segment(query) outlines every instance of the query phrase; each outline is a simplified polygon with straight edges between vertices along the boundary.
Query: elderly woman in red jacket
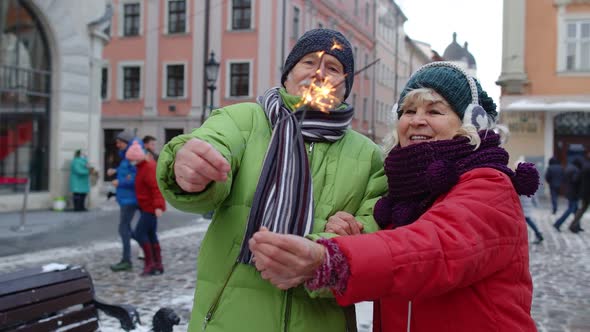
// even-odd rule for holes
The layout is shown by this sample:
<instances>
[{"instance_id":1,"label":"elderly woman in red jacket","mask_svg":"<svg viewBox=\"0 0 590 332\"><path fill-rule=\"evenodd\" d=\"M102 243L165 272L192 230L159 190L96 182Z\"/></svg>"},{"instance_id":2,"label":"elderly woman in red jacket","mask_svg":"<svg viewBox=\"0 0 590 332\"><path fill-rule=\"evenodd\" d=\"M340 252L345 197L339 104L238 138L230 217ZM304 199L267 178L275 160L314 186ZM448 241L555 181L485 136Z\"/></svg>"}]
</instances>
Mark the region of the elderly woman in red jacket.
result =
<instances>
[{"instance_id":1,"label":"elderly woman in red jacket","mask_svg":"<svg viewBox=\"0 0 590 332\"><path fill-rule=\"evenodd\" d=\"M314 242L298 236L276 234L263 229L250 240L250 247L254 254L257 268L263 277L279 288L286 289L304 282L309 289L331 288L340 306L370 300L374 301L374 331L537 331L530 314L532 298L532 282L529 270L527 230L518 195L532 195L538 187L539 175L531 163L521 163L515 172L507 167L509 156L500 146L501 138L495 131L496 106L477 81L456 65L446 62L436 62L421 67L409 80L400 97L393 147L384 163L390 191L375 206L374 215L383 230L371 234L335 237ZM353 227L353 220L341 228Z\"/></svg>"}]
</instances>

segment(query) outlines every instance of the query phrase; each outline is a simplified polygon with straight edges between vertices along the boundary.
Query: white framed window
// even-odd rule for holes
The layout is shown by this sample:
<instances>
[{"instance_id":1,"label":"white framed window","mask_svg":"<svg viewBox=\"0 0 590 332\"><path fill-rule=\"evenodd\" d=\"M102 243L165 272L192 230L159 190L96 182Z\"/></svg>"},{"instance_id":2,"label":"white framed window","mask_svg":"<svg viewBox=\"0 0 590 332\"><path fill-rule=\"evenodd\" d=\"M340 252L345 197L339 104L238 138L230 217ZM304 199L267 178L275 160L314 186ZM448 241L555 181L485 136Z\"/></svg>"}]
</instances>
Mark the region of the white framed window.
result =
<instances>
[{"instance_id":1,"label":"white framed window","mask_svg":"<svg viewBox=\"0 0 590 332\"><path fill-rule=\"evenodd\" d=\"M118 27L118 33L119 37L130 37L139 36L143 34L143 2L136 0L121 0L119 4Z\"/></svg>"},{"instance_id":2,"label":"white framed window","mask_svg":"<svg viewBox=\"0 0 590 332\"><path fill-rule=\"evenodd\" d=\"M292 31L292 38L296 40L298 39L300 35L301 15L301 11L299 7L293 5Z\"/></svg>"},{"instance_id":3,"label":"white framed window","mask_svg":"<svg viewBox=\"0 0 590 332\"><path fill-rule=\"evenodd\" d=\"M144 64L143 61L123 61L118 64L117 71L117 98L120 100L136 100L141 99L143 95L142 90L143 68Z\"/></svg>"},{"instance_id":4,"label":"white framed window","mask_svg":"<svg viewBox=\"0 0 590 332\"><path fill-rule=\"evenodd\" d=\"M584 20L567 20L565 23L565 33L563 46L565 53L564 55L563 70L573 72L579 71L584 72L590 72L590 19Z\"/></svg>"},{"instance_id":5,"label":"white framed window","mask_svg":"<svg viewBox=\"0 0 590 332\"><path fill-rule=\"evenodd\" d=\"M163 75L162 94L162 98L169 99L183 99L187 97L187 62L165 62L163 65Z\"/></svg>"},{"instance_id":6,"label":"white framed window","mask_svg":"<svg viewBox=\"0 0 590 332\"><path fill-rule=\"evenodd\" d=\"M190 32L189 25L189 12L190 1L182 0L166 0L165 4L164 27L164 34L184 34Z\"/></svg>"},{"instance_id":7,"label":"white framed window","mask_svg":"<svg viewBox=\"0 0 590 332\"><path fill-rule=\"evenodd\" d=\"M101 100L103 101L107 101L110 99L111 79L111 71L110 66L108 62L104 62L101 67L101 81L100 92Z\"/></svg>"},{"instance_id":8,"label":"white framed window","mask_svg":"<svg viewBox=\"0 0 590 332\"><path fill-rule=\"evenodd\" d=\"M226 69L227 76L226 83L227 81L226 94L227 98L242 98L246 99L252 97L252 76L253 60L228 60Z\"/></svg>"},{"instance_id":9,"label":"white framed window","mask_svg":"<svg viewBox=\"0 0 590 332\"><path fill-rule=\"evenodd\" d=\"M249 30L254 30L254 0L231 0L228 8L229 12L228 29L232 31Z\"/></svg>"}]
</instances>

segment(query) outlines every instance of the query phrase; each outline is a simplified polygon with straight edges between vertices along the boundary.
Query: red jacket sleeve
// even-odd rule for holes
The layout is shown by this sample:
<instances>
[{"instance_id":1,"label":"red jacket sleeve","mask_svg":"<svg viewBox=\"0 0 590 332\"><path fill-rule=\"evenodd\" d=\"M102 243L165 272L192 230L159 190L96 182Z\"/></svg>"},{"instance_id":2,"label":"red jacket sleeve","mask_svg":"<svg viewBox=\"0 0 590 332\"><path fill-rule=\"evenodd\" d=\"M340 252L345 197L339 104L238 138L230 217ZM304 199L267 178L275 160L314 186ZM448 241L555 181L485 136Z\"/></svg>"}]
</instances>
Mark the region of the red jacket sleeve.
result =
<instances>
[{"instance_id":1,"label":"red jacket sleeve","mask_svg":"<svg viewBox=\"0 0 590 332\"><path fill-rule=\"evenodd\" d=\"M152 205L154 210L159 208L163 211L167 210L166 209L166 204L164 199L159 189L156 178L156 162L150 161L147 165L148 168L146 172L148 176L146 176L145 183L149 191L152 198Z\"/></svg>"},{"instance_id":2,"label":"red jacket sleeve","mask_svg":"<svg viewBox=\"0 0 590 332\"><path fill-rule=\"evenodd\" d=\"M440 198L413 224L393 230L386 230L364 235L334 238L346 258L351 269L345 293L336 297L341 306L361 301L373 300L386 296L396 296L408 300L437 296L454 289L467 286L491 275L507 266L518 253L518 246L526 232L526 226L517 195L508 176L496 170L485 168L471 171L462 175L457 185Z\"/></svg>"}]
</instances>

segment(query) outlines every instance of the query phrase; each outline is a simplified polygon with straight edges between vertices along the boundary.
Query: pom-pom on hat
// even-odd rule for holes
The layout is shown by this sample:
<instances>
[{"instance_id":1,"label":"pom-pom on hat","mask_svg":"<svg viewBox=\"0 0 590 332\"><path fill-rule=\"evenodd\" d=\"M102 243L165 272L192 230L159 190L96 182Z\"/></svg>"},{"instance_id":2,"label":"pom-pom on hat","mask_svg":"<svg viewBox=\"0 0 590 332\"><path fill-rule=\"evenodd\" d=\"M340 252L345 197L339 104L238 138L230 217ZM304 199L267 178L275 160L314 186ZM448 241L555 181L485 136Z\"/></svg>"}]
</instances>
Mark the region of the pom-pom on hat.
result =
<instances>
[{"instance_id":1,"label":"pom-pom on hat","mask_svg":"<svg viewBox=\"0 0 590 332\"><path fill-rule=\"evenodd\" d=\"M478 130L490 128L496 120L497 116L496 105L493 101L482 88L478 81L467 73L460 67L453 63L444 61L430 63L423 66L412 75L406 84L399 98L397 112L399 119L403 113L400 107L405 97L410 91L420 88L428 88L432 89L443 97L450 105L453 110L464 122L473 124Z\"/></svg>"},{"instance_id":2,"label":"pom-pom on hat","mask_svg":"<svg viewBox=\"0 0 590 332\"><path fill-rule=\"evenodd\" d=\"M132 145L128 148L126 153L125 156L129 161L140 161L145 159L145 152L138 142L137 141L133 141Z\"/></svg>"},{"instance_id":3,"label":"pom-pom on hat","mask_svg":"<svg viewBox=\"0 0 590 332\"><path fill-rule=\"evenodd\" d=\"M134 134L131 130L125 129L117 134L116 139L122 141L126 143L129 143L134 138Z\"/></svg>"},{"instance_id":4,"label":"pom-pom on hat","mask_svg":"<svg viewBox=\"0 0 590 332\"><path fill-rule=\"evenodd\" d=\"M354 58L351 45L344 35L337 31L329 29L313 29L308 31L301 36L289 54L284 64L281 79L281 85L286 81L289 73L298 62L306 55L313 52L323 51L337 58L343 66L345 75L345 92L344 99L346 99L351 91L354 79ZM335 43L341 46L334 48Z\"/></svg>"}]
</instances>

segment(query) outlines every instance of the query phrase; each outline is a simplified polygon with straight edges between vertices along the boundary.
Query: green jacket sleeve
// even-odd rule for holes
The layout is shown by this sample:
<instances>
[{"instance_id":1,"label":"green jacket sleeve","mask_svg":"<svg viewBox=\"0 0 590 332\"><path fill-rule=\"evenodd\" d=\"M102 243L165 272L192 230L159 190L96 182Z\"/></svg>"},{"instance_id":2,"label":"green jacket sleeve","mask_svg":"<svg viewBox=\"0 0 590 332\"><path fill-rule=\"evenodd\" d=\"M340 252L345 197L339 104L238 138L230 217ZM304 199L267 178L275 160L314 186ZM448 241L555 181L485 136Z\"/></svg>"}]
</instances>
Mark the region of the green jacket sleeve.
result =
<instances>
[{"instance_id":1,"label":"green jacket sleeve","mask_svg":"<svg viewBox=\"0 0 590 332\"><path fill-rule=\"evenodd\" d=\"M387 193L387 182L383 167L383 156L380 150L376 148L372 155L371 170L369 180L366 187L362 201L359 208L354 215L356 220L363 224L363 233L369 233L376 232L379 228L373 216L373 208L379 198ZM332 293L329 289L323 289L312 291L305 289L311 298L322 297L334 297ZM321 238L331 238L339 236L333 233L321 232L321 233L308 234L307 238L311 240L316 241Z\"/></svg>"},{"instance_id":2,"label":"green jacket sleeve","mask_svg":"<svg viewBox=\"0 0 590 332\"><path fill-rule=\"evenodd\" d=\"M165 199L176 208L183 211L197 213L204 213L215 209L227 198L231 189L233 176L239 169L239 162L244 151L246 139L243 135L244 129L244 121L240 121L241 131L235 120L236 107L228 107L214 111L206 122L200 127L189 134L177 136L164 146L158 159L157 172L157 179L159 187ZM198 193L188 193L182 190L175 181L174 166L175 157L178 151L192 138L198 138L209 143L229 161L231 169L225 182L211 182L204 191ZM245 116L241 116L240 120L244 120ZM243 109L238 111L247 112Z\"/></svg>"}]
</instances>

